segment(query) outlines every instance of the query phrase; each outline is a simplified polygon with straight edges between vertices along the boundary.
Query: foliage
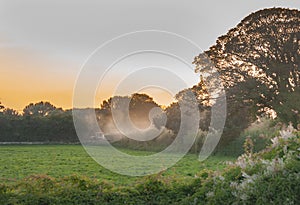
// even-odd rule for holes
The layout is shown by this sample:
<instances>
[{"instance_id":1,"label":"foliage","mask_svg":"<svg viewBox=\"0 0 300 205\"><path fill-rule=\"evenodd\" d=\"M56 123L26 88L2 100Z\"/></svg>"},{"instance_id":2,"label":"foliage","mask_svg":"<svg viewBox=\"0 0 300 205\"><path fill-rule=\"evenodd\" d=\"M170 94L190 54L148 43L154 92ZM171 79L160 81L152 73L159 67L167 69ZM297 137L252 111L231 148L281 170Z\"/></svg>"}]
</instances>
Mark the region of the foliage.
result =
<instances>
[{"instance_id":1,"label":"foliage","mask_svg":"<svg viewBox=\"0 0 300 205\"><path fill-rule=\"evenodd\" d=\"M200 82L196 85L191 88L186 89L181 91L177 93L175 97L177 101L173 103L165 109L165 113L167 118L166 127L165 125L166 128L172 130L173 134L177 134L180 127L182 114L181 111L180 106L184 105L185 104L189 105L191 103L196 104L194 103L198 103L194 106L197 106L199 110L201 119L199 123L199 128L203 131L207 131L209 126L210 120L210 99L211 101L208 91L202 78L201 78Z\"/></svg>"},{"instance_id":2,"label":"foliage","mask_svg":"<svg viewBox=\"0 0 300 205\"><path fill-rule=\"evenodd\" d=\"M224 156L228 155L233 156L239 156L244 153L243 144L244 146L245 139L250 138L253 143L253 151L256 152L260 151L266 147L271 141L272 138L279 134L279 130L283 127L284 127L284 124L283 124L277 120L273 120L267 117L263 117L253 123L246 129L242 132L240 136L236 137L232 142L225 146L219 148L217 153L215 154Z\"/></svg>"},{"instance_id":3,"label":"foliage","mask_svg":"<svg viewBox=\"0 0 300 205\"><path fill-rule=\"evenodd\" d=\"M50 103L49 102L45 102L41 101L41 102L33 104L34 103L31 103L24 108L23 111L23 115L26 116L30 116L39 117L37 116L43 117L49 115L56 110L56 107Z\"/></svg>"},{"instance_id":4,"label":"foliage","mask_svg":"<svg viewBox=\"0 0 300 205\"><path fill-rule=\"evenodd\" d=\"M300 14L299 10L273 8L259 11L248 16L236 27L230 30L226 35L219 37L215 45L203 54L201 54L195 58L196 70L202 73L209 73L213 64L217 69L218 73L227 91L228 99L234 99L235 106L252 107L254 112L262 112L267 108L275 110L280 118L287 122L292 121L296 125L299 118L299 101L294 101L299 95L299 88L300 82L299 78L300 52L299 48L300 40L300 34L299 30L300 26ZM208 56L212 63L203 62L203 56ZM216 77L211 75L208 79Z\"/></svg>"},{"instance_id":5,"label":"foliage","mask_svg":"<svg viewBox=\"0 0 300 205\"><path fill-rule=\"evenodd\" d=\"M64 111L60 108L56 108L48 102L41 102L34 104L32 103L25 107L23 115L21 115L16 111L12 109L8 108L3 109L0 116L0 142L49 142L66 143L70 143L79 142L74 128L72 114L70 110Z\"/></svg>"},{"instance_id":6,"label":"foliage","mask_svg":"<svg viewBox=\"0 0 300 205\"><path fill-rule=\"evenodd\" d=\"M239 157L234 163L230 163L224 171L219 172L215 172L204 179L200 178L199 188L193 196L183 199L187 204L195 201L200 204L286 204L296 204L300 200L299 196L300 190L300 138L299 131L294 130L290 125L286 130L282 130L279 136L272 139L272 143L259 153L255 153L247 152Z\"/></svg>"}]
</instances>

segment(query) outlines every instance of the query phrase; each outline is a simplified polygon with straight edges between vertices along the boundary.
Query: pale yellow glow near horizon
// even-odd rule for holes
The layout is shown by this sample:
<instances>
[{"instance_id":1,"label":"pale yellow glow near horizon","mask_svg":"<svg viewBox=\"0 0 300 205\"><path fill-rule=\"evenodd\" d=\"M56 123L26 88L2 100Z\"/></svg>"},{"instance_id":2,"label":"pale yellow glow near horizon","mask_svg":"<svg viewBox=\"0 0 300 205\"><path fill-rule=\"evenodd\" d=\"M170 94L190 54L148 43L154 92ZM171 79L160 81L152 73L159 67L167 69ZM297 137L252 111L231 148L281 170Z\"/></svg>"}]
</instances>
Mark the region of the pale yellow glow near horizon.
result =
<instances>
[{"instance_id":1,"label":"pale yellow glow near horizon","mask_svg":"<svg viewBox=\"0 0 300 205\"><path fill-rule=\"evenodd\" d=\"M72 108L72 98L73 86L76 76L76 69L74 73L66 72L66 71L70 65L61 62L57 62L52 59L44 58L32 51L19 48L0 48L0 100L5 107L12 108L20 112L22 111L24 107L30 103L35 103L41 101L48 101L58 107L68 108Z\"/></svg>"},{"instance_id":2,"label":"pale yellow glow near horizon","mask_svg":"<svg viewBox=\"0 0 300 205\"><path fill-rule=\"evenodd\" d=\"M18 48L0 48L0 101L5 107L15 109L21 113L25 106L31 103L36 103L42 101L47 101L58 107L65 109L72 109L73 91L77 75L80 69L80 65L75 65L71 63L61 62L57 60L46 58L32 51ZM173 100L172 96L167 92L149 88L149 89L140 90L140 93L145 93L151 96L160 105L169 105ZM95 107L100 107L101 102L112 96L114 83L112 79L111 85L101 92L101 95L95 95Z\"/></svg>"}]
</instances>

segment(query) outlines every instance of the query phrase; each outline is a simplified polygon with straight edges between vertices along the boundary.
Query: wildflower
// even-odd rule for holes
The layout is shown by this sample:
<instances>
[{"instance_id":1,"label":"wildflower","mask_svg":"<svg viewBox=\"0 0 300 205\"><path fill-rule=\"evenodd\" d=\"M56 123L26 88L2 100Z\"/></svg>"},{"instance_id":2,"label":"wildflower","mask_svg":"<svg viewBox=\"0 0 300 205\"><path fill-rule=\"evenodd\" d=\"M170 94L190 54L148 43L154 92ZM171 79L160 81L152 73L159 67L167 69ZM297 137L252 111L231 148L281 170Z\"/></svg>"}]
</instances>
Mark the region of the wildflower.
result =
<instances>
[{"instance_id":1,"label":"wildflower","mask_svg":"<svg viewBox=\"0 0 300 205\"><path fill-rule=\"evenodd\" d=\"M247 174L244 172L242 172L242 176L245 178L244 183L248 184L249 183L254 183L254 181L259 177L255 174L251 175L251 176Z\"/></svg>"},{"instance_id":2,"label":"wildflower","mask_svg":"<svg viewBox=\"0 0 300 205\"><path fill-rule=\"evenodd\" d=\"M244 155L243 155L239 157L236 162L236 166L237 164L240 168L245 169L247 165L247 163L246 159Z\"/></svg>"},{"instance_id":3,"label":"wildflower","mask_svg":"<svg viewBox=\"0 0 300 205\"><path fill-rule=\"evenodd\" d=\"M250 155L244 154L242 155L237 159L235 164L241 168L244 169L248 166L250 166L251 167L255 165L255 161L253 159L251 153Z\"/></svg>"},{"instance_id":4,"label":"wildflower","mask_svg":"<svg viewBox=\"0 0 300 205\"><path fill-rule=\"evenodd\" d=\"M292 137L293 137L293 132L295 131L292 125L290 123L286 130L281 130L280 133L282 139L286 140Z\"/></svg>"},{"instance_id":5,"label":"wildflower","mask_svg":"<svg viewBox=\"0 0 300 205\"><path fill-rule=\"evenodd\" d=\"M251 136L247 136L245 141L243 145L244 150L247 155L251 155L253 152L254 144L252 138L251 140Z\"/></svg>"},{"instance_id":6,"label":"wildflower","mask_svg":"<svg viewBox=\"0 0 300 205\"><path fill-rule=\"evenodd\" d=\"M223 181L226 179L224 177L220 175L219 178L222 182Z\"/></svg>"},{"instance_id":7,"label":"wildflower","mask_svg":"<svg viewBox=\"0 0 300 205\"><path fill-rule=\"evenodd\" d=\"M273 148L278 146L279 144L279 137L275 137L271 139L272 145Z\"/></svg>"},{"instance_id":8,"label":"wildflower","mask_svg":"<svg viewBox=\"0 0 300 205\"><path fill-rule=\"evenodd\" d=\"M248 199L248 195L244 193L240 195L240 199L244 200L244 201Z\"/></svg>"},{"instance_id":9,"label":"wildflower","mask_svg":"<svg viewBox=\"0 0 300 205\"><path fill-rule=\"evenodd\" d=\"M213 191L209 191L211 192L206 193L206 197L209 197L207 198L212 197L214 196L214 192Z\"/></svg>"},{"instance_id":10,"label":"wildflower","mask_svg":"<svg viewBox=\"0 0 300 205\"><path fill-rule=\"evenodd\" d=\"M234 162L230 161L225 161L225 163L223 164L230 166L236 164ZM300 148L299 149L300 151Z\"/></svg>"},{"instance_id":11,"label":"wildflower","mask_svg":"<svg viewBox=\"0 0 300 205\"><path fill-rule=\"evenodd\" d=\"M268 162L268 164L266 168L267 173L270 174L277 172L283 169L285 165L284 162L282 158L277 158L273 159L274 160Z\"/></svg>"},{"instance_id":12,"label":"wildflower","mask_svg":"<svg viewBox=\"0 0 300 205\"><path fill-rule=\"evenodd\" d=\"M285 154L287 154L288 149L286 144L283 148L284 155Z\"/></svg>"},{"instance_id":13,"label":"wildflower","mask_svg":"<svg viewBox=\"0 0 300 205\"><path fill-rule=\"evenodd\" d=\"M230 187L236 189L238 187L238 183L236 182L231 182L230 185Z\"/></svg>"}]
</instances>

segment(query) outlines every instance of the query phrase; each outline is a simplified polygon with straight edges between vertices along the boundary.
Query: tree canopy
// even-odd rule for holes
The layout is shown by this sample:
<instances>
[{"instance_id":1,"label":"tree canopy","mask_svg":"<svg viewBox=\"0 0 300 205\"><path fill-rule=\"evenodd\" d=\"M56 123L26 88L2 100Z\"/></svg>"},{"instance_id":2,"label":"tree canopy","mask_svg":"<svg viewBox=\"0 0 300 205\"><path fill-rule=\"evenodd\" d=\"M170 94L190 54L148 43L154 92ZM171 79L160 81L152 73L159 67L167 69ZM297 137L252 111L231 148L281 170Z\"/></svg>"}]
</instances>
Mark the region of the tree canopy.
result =
<instances>
[{"instance_id":1,"label":"tree canopy","mask_svg":"<svg viewBox=\"0 0 300 205\"><path fill-rule=\"evenodd\" d=\"M119 119L120 121L128 119L125 117L126 109L129 109L129 115L130 119L134 125L140 128L144 128L149 127L152 123L152 119L150 119L150 113L153 108L160 108L160 106L154 101L152 97L151 97L146 94L135 93L130 96L115 96L103 101L100 107L100 117L99 122L100 120L100 126L103 131L108 133L117 130L113 118L113 111L118 114L118 118L125 118L123 119Z\"/></svg>"},{"instance_id":2,"label":"tree canopy","mask_svg":"<svg viewBox=\"0 0 300 205\"><path fill-rule=\"evenodd\" d=\"M212 68L212 64L216 68L221 79L228 92L228 99L237 103L250 105L255 110L259 112L263 111L267 108L276 110L278 117L286 121L292 121L295 125L299 119L300 105L298 100L292 102L296 103L291 105L291 100L299 97L300 73L300 11L280 8L273 8L259 11L248 16L226 34L218 38L217 42L207 51L195 57L194 63L196 66L196 71L202 73L208 73ZM212 63L210 64L203 60L206 55ZM209 78L215 78L212 74Z\"/></svg>"},{"instance_id":3,"label":"tree canopy","mask_svg":"<svg viewBox=\"0 0 300 205\"><path fill-rule=\"evenodd\" d=\"M41 102L33 104L34 103L31 103L24 108L23 111L24 116L39 116L41 117L46 116L50 114L56 110L57 108L55 106L48 102L45 102L41 101Z\"/></svg>"},{"instance_id":4,"label":"tree canopy","mask_svg":"<svg viewBox=\"0 0 300 205\"><path fill-rule=\"evenodd\" d=\"M182 115L181 114L180 105L193 103L194 105L196 102L200 113L200 117L201 119L199 125L199 127L203 130L207 130L210 122L210 96L204 82L202 78L201 78L199 83L190 88L185 89L179 92L174 96L177 101L168 106L165 110L166 118L167 116L167 121L165 127L171 130L176 134L180 128L181 119ZM157 119L156 118L156 122L160 122L164 122L163 120ZM159 123L155 126L159 127ZM190 113L185 113L188 114Z\"/></svg>"}]
</instances>

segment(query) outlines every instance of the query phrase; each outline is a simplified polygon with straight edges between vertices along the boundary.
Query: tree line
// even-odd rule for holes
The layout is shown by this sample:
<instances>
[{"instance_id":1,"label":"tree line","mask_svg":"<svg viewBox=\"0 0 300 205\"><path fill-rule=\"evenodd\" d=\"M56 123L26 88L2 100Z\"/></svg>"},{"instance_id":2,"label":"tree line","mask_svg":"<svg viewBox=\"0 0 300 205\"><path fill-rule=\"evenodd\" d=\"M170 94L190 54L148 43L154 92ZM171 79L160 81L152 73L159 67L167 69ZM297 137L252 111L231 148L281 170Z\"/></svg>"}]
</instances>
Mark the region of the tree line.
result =
<instances>
[{"instance_id":1,"label":"tree line","mask_svg":"<svg viewBox=\"0 0 300 205\"><path fill-rule=\"evenodd\" d=\"M64 110L60 108L56 108L55 106L48 102L39 102L34 104L32 103L26 106L23 110L22 115L15 110L10 108L6 108L0 103L1 107L0 112L0 142L44 142L71 143L78 142L78 137L77 139L73 123L72 114L72 110Z\"/></svg>"}]
</instances>

